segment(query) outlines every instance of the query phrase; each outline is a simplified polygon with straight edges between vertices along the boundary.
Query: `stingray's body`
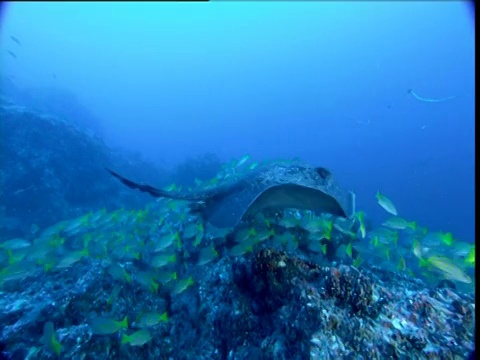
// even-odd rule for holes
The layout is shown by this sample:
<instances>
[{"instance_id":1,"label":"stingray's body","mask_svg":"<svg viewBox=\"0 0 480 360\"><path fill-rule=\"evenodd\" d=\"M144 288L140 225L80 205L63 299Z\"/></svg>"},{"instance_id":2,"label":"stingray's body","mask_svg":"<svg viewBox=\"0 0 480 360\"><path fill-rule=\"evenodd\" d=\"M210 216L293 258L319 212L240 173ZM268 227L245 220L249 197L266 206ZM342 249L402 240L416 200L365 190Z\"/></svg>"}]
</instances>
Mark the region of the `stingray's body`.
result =
<instances>
[{"instance_id":1,"label":"stingray's body","mask_svg":"<svg viewBox=\"0 0 480 360\"><path fill-rule=\"evenodd\" d=\"M186 193L165 191L148 185L133 182L110 170L109 172L127 186L150 194L155 197L163 197L194 202L193 207L201 213L206 221L219 228L233 227L244 221L249 219L258 212L268 209L281 210L288 208L311 210L318 214L327 213L342 217L351 217L355 210L355 202L353 193L339 186L330 172L324 168L312 167L305 165L287 165L271 164L259 167L231 183L202 191Z\"/></svg>"}]
</instances>

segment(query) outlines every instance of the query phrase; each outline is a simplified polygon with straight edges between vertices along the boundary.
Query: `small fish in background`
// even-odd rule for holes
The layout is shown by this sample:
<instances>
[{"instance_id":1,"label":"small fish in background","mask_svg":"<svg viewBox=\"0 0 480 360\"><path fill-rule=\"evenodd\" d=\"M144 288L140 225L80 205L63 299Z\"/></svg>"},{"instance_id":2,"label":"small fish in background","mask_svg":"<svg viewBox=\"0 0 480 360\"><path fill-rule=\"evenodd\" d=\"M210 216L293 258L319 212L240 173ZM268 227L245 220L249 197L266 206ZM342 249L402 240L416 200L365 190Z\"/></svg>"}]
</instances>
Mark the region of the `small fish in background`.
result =
<instances>
[{"instance_id":1,"label":"small fish in background","mask_svg":"<svg viewBox=\"0 0 480 360\"><path fill-rule=\"evenodd\" d=\"M12 40L20 46L21 46L21 44L19 40L15 37L14 36L10 36L11 40Z\"/></svg>"},{"instance_id":2,"label":"small fish in background","mask_svg":"<svg viewBox=\"0 0 480 360\"><path fill-rule=\"evenodd\" d=\"M377 191L376 196L377 199L379 204L384 210L393 215L395 216L399 215L396 208L392 201L384 195Z\"/></svg>"},{"instance_id":3,"label":"small fish in background","mask_svg":"<svg viewBox=\"0 0 480 360\"><path fill-rule=\"evenodd\" d=\"M256 162L252 163L249 167L249 170L252 170L256 168L259 164Z\"/></svg>"},{"instance_id":4,"label":"small fish in background","mask_svg":"<svg viewBox=\"0 0 480 360\"><path fill-rule=\"evenodd\" d=\"M171 192L175 191L179 191L180 190L175 183L173 183L163 188L163 190Z\"/></svg>"},{"instance_id":5,"label":"small fish in background","mask_svg":"<svg viewBox=\"0 0 480 360\"><path fill-rule=\"evenodd\" d=\"M17 58L16 54L9 50L6 51L15 59L17 59Z\"/></svg>"},{"instance_id":6,"label":"small fish in background","mask_svg":"<svg viewBox=\"0 0 480 360\"><path fill-rule=\"evenodd\" d=\"M246 154L247 155L242 156L236 164L235 167L237 168L241 166L247 162L251 157L250 155Z\"/></svg>"},{"instance_id":7,"label":"small fish in background","mask_svg":"<svg viewBox=\"0 0 480 360\"><path fill-rule=\"evenodd\" d=\"M57 78L55 73L52 73L52 77L56 80Z\"/></svg>"},{"instance_id":8,"label":"small fish in background","mask_svg":"<svg viewBox=\"0 0 480 360\"><path fill-rule=\"evenodd\" d=\"M411 95L416 99L422 102L433 103L438 103L448 101L453 99L457 97L456 96L452 96L441 98L428 98L420 96L411 89L409 89L408 88L407 93Z\"/></svg>"}]
</instances>

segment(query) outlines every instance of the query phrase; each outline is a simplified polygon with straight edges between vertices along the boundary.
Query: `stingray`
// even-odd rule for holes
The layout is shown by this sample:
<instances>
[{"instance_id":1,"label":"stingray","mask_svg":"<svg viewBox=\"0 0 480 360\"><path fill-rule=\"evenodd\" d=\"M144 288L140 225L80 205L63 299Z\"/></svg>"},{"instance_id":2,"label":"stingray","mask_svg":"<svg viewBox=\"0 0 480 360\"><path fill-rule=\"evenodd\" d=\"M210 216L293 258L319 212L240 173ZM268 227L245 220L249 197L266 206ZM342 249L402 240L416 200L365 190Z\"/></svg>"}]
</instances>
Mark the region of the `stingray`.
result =
<instances>
[{"instance_id":1,"label":"stingray","mask_svg":"<svg viewBox=\"0 0 480 360\"><path fill-rule=\"evenodd\" d=\"M254 215L265 210L282 210L290 208L302 210L310 210L318 214L327 213L340 217L351 218L355 211L355 197L354 193L340 186L330 171L322 167L313 167L306 165L288 165L271 164L258 167L230 183L204 190L187 192L167 191L142 183L138 183L128 179L109 169L105 169L128 187L145 192L156 198L167 198L192 202L190 209L194 212L200 213L204 220L218 228L234 227L243 222L253 219Z\"/></svg>"}]
</instances>

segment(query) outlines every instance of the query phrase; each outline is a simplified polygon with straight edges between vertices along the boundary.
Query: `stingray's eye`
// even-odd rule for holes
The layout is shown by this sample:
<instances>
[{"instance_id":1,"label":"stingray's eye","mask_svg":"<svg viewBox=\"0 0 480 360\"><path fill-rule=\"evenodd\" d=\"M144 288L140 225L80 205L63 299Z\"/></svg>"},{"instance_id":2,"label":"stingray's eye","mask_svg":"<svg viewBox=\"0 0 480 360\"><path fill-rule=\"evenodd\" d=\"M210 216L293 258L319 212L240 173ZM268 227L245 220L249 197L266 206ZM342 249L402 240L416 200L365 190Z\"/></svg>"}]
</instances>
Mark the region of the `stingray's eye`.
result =
<instances>
[{"instance_id":1,"label":"stingray's eye","mask_svg":"<svg viewBox=\"0 0 480 360\"><path fill-rule=\"evenodd\" d=\"M321 179L325 179L331 176L331 172L325 168L321 167L317 167L319 168L316 168L317 173L323 178Z\"/></svg>"}]
</instances>

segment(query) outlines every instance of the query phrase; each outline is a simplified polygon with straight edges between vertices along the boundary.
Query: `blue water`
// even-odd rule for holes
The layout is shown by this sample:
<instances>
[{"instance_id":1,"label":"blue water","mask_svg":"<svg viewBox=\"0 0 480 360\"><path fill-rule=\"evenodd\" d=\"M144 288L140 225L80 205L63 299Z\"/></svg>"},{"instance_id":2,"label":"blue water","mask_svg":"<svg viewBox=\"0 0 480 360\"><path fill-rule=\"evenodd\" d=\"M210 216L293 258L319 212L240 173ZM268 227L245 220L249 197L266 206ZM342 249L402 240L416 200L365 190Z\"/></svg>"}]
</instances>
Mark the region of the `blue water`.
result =
<instances>
[{"instance_id":1,"label":"blue water","mask_svg":"<svg viewBox=\"0 0 480 360\"><path fill-rule=\"evenodd\" d=\"M107 143L137 151L158 164L172 167L190 157L212 151L225 161L248 153L256 160L297 157L331 169L342 184L357 193L357 206L379 222L387 216L376 203L375 193L378 189L396 204L399 214L433 230L450 231L461 241L474 241L474 20L470 6L460 2L373 2L369 3L317 2L218 2L214 3L102 3L7 3L2 9L0 36L1 50L1 72L13 78L18 86L68 89L101 120ZM421 101L407 92L408 88L423 98L455 98L441 103ZM20 40L21 46L13 42L10 35Z\"/></svg>"}]
</instances>

